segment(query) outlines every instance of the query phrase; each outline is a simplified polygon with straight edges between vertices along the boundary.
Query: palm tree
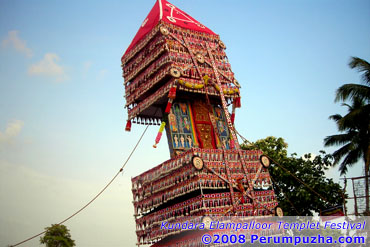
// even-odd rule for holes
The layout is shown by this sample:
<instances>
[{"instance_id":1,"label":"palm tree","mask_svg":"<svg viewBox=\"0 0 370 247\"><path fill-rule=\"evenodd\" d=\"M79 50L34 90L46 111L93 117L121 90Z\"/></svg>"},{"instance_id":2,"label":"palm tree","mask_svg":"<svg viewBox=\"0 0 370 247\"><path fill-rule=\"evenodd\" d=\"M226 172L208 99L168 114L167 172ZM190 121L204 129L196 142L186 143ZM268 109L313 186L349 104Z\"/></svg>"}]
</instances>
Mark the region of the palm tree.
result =
<instances>
[{"instance_id":1,"label":"palm tree","mask_svg":"<svg viewBox=\"0 0 370 247\"><path fill-rule=\"evenodd\" d=\"M356 57L352 57L349 66L356 69L363 74L362 75L363 84L345 84L336 90L336 102L341 101L351 100L351 105L345 103L341 104L348 107L348 112L344 117L338 114L328 117L337 123L338 130L344 133L325 137L324 142L325 146L336 146L341 145L343 146L333 153L334 161L334 166L341 162L339 169L342 175L348 171L348 167L352 166L362 158L365 165L365 176L369 176L370 154L370 64L366 61ZM368 178L365 178L366 208L366 213L370 213L369 206L369 189Z\"/></svg>"}]
</instances>

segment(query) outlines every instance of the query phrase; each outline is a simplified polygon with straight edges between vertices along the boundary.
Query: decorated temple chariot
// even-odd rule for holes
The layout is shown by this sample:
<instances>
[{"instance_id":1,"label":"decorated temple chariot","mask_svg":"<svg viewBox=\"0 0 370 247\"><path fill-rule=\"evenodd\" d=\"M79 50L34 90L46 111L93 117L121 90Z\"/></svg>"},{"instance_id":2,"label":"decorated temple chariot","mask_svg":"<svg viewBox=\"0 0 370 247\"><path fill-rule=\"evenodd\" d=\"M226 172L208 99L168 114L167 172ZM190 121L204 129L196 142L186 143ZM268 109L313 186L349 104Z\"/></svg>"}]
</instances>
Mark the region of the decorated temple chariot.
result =
<instances>
[{"instance_id":1,"label":"decorated temple chariot","mask_svg":"<svg viewBox=\"0 0 370 247\"><path fill-rule=\"evenodd\" d=\"M165 0L157 0L121 59L124 81L126 105L128 116L125 130L130 131L133 124L158 125L159 130L153 146L155 148L161 140L167 137L170 154L170 159L137 176L132 178L132 188L137 240L137 245L168 246L202 246L200 240L201 233L182 229L164 229L160 226L164 221L168 223L202 223L216 218L234 216L241 216L245 218L256 216L270 216L282 213L278 205L268 170L270 160L259 150L242 150L239 145L234 123L236 109L241 107L241 86L235 78L225 52L226 46L217 34L184 12Z\"/></svg>"}]
</instances>

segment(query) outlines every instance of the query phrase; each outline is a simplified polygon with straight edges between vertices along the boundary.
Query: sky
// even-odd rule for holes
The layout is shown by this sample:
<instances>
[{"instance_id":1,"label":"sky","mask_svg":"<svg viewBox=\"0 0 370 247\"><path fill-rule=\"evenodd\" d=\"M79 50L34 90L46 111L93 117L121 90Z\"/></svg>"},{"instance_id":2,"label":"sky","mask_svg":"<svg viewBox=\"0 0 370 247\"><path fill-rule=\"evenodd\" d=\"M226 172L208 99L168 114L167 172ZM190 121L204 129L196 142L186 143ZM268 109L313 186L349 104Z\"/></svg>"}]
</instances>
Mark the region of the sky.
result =
<instances>
[{"instance_id":1,"label":"sky","mask_svg":"<svg viewBox=\"0 0 370 247\"><path fill-rule=\"evenodd\" d=\"M121 167L144 130L145 126L133 125L131 132L124 132L127 116L120 59L155 2L154 0L118 1L50 1L0 0L0 246L14 244L42 231L46 227L61 221L75 212L99 192ZM370 2L365 0L291 0L272 1L171 0L173 4L186 12L219 35L227 47L226 51L234 73L241 86L242 106L236 113L236 129L251 142L270 136L283 137L289 145L288 153L317 153L323 149L331 153L335 148L323 148L323 140L326 136L337 133L335 123L327 118L334 113L344 114L347 110L334 100L335 90L344 83L360 83L360 77L358 72L347 67L350 57L355 55L370 62ZM89 207L66 223L77 246L134 246L136 241L131 189L131 178L169 159L168 146L164 138L155 150L152 146L159 126L150 126L138 148L123 171L103 195ZM348 177L362 175L361 162L348 173ZM338 181L337 167L326 173ZM38 238L20 246L39 246Z\"/></svg>"}]
</instances>

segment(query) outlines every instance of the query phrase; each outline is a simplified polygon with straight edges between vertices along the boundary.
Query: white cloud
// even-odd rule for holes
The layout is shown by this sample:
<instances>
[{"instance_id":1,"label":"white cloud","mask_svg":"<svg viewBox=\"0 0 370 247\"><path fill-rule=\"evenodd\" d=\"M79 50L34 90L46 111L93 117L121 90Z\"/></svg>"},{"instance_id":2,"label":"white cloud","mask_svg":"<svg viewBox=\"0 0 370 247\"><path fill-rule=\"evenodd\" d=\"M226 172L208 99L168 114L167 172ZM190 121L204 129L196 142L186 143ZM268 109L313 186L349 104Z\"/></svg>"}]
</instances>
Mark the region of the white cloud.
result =
<instances>
[{"instance_id":1,"label":"white cloud","mask_svg":"<svg viewBox=\"0 0 370 247\"><path fill-rule=\"evenodd\" d=\"M88 73L92 65L92 62L91 61L87 61L83 63L83 73L86 74Z\"/></svg>"},{"instance_id":2,"label":"white cloud","mask_svg":"<svg viewBox=\"0 0 370 247\"><path fill-rule=\"evenodd\" d=\"M1 132L0 130L0 149L3 145L4 146L13 142L16 136L20 133L22 129L24 124L22 121L18 120L15 120L8 123L6 128L4 132Z\"/></svg>"},{"instance_id":3,"label":"white cloud","mask_svg":"<svg viewBox=\"0 0 370 247\"><path fill-rule=\"evenodd\" d=\"M22 40L18 37L18 31L16 30L11 30L13 31L9 31L7 36L2 42L2 46L4 47L8 47L8 46L12 47L17 51L24 54L29 57L31 57L33 54L32 50L26 46L26 41Z\"/></svg>"},{"instance_id":4,"label":"white cloud","mask_svg":"<svg viewBox=\"0 0 370 247\"><path fill-rule=\"evenodd\" d=\"M104 78L106 75L108 71L107 69L103 69L99 71L98 74L97 78L100 80L104 79Z\"/></svg>"},{"instance_id":5,"label":"white cloud","mask_svg":"<svg viewBox=\"0 0 370 247\"><path fill-rule=\"evenodd\" d=\"M29 75L44 76L53 77L58 81L62 81L66 79L67 77L65 71L63 67L57 63L60 59L58 55L54 53L46 53L43 59L37 63L30 66L28 70Z\"/></svg>"}]
</instances>

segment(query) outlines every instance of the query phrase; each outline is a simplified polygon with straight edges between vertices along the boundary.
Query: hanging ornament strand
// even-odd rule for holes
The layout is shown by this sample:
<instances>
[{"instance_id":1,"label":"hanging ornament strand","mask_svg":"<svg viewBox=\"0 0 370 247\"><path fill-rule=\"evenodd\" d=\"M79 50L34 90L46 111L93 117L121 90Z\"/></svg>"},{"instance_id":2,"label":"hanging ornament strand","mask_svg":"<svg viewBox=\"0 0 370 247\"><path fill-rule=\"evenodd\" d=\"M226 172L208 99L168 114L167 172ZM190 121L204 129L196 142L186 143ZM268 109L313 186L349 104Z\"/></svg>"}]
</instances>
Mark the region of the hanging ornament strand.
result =
<instances>
[{"instance_id":1,"label":"hanging ornament strand","mask_svg":"<svg viewBox=\"0 0 370 247\"><path fill-rule=\"evenodd\" d=\"M206 75L203 79L202 77L202 73L200 68L198 65L198 61L195 56L193 52L185 35L182 36L183 39L183 43L174 36L173 37L181 44L187 49L191 57L195 67L200 77L204 80L206 96L207 102L210 107L211 104L208 95L208 90L207 85L209 77L207 76ZM227 160L224 158L224 162L226 171L227 178L229 181L229 186L231 198L231 201L234 208L235 206L235 199L231 174ZM210 115L211 122L214 128L215 128L214 121L213 123ZM217 131L217 128L213 130ZM225 154L223 154L224 156L225 157Z\"/></svg>"},{"instance_id":2,"label":"hanging ornament strand","mask_svg":"<svg viewBox=\"0 0 370 247\"><path fill-rule=\"evenodd\" d=\"M162 135L163 132L165 127L166 123L165 121L162 121L157 135L155 140L155 144L152 146L155 148L157 148L157 144L160 142Z\"/></svg>"},{"instance_id":3,"label":"hanging ornament strand","mask_svg":"<svg viewBox=\"0 0 370 247\"><path fill-rule=\"evenodd\" d=\"M247 177L248 172L246 164L243 156L241 152L239 144L234 129L234 127L231 121L227 106L225 97L222 89L222 85L220 80L218 71L212 54L210 48L209 44L206 42L206 46L208 54L211 60L213 71L215 75L217 84L220 89L220 96L222 105L230 132L232 139L230 142L230 145L235 145L235 148L238 152L242 166L244 170L245 176ZM253 203L253 207L257 209L258 205L257 200L255 200L255 196L254 194L252 182L247 180L248 184L248 193L250 193L252 197Z\"/></svg>"}]
</instances>

